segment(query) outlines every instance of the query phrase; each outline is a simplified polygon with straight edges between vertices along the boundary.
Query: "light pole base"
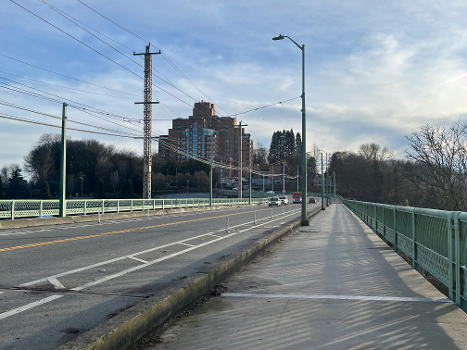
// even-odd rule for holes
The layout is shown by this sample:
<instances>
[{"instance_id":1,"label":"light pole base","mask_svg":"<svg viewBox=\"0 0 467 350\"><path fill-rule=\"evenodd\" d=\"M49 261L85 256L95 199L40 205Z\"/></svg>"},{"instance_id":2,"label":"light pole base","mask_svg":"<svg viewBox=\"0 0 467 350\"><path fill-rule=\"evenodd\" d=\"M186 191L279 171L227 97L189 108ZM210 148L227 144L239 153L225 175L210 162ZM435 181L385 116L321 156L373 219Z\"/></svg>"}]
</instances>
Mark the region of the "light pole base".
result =
<instances>
[{"instance_id":1,"label":"light pole base","mask_svg":"<svg viewBox=\"0 0 467 350\"><path fill-rule=\"evenodd\" d=\"M301 222L301 226L309 226L309 221L307 218L306 220L302 220Z\"/></svg>"}]
</instances>

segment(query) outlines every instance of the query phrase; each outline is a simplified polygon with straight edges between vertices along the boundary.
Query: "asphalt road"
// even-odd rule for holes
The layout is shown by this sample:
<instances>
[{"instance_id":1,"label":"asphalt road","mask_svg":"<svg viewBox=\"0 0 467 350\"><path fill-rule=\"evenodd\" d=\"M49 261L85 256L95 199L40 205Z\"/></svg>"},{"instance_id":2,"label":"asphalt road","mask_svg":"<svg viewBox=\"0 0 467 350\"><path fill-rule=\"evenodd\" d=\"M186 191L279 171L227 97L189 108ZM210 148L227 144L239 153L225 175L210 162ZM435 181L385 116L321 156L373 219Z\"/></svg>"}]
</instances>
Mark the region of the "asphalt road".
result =
<instances>
[{"instance_id":1,"label":"asphalt road","mask_svg":"<svg viewBox=\"0 0 467 350\"><path fill-rule=\"evenodd\" d=\"M97 223L72 224L25 229L0 230L0 349L51 349L59 346L144 299L189 276L206 271L210 265L260 238L268 231L298 217L300 208L298 204L279 208L270 208L258 206L202 212L192 212L108 221Z\"/></svg>"}]
</instances>

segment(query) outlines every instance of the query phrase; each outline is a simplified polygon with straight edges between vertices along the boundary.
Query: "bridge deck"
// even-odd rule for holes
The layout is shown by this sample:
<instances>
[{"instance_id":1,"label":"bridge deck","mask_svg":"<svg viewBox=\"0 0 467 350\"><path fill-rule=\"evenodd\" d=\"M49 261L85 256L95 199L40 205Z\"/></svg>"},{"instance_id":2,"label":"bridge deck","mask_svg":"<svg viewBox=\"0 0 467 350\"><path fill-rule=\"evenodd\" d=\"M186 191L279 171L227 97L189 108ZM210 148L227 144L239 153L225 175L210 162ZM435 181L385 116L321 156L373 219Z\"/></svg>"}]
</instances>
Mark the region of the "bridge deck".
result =
<instances>
[{"instance_id":1,"label":"bridge deck","mask_svg":"<svg viewBox=\"0 0 467 350\"><path fill-rule=\"evenodd\" d=\"M334 349L465 349L467 344L467 315L434 287L392 250L364 224L342 205L330 205L330 207L312 220L309 228L302 228L276 247L272 253L259 259L226 283L228 290L222 297L212 299L190 316L181 320L162 335L162 342L154 345L154 349Z\"/></svg>"}]
</instances>

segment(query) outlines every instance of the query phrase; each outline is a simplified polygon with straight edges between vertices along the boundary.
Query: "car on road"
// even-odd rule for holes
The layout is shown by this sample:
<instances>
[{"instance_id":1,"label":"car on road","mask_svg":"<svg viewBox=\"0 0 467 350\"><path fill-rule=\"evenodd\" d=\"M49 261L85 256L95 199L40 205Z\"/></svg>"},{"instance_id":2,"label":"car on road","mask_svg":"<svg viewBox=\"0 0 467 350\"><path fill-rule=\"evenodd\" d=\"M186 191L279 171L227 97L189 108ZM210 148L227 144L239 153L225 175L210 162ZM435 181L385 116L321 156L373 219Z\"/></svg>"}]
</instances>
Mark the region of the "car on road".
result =
<instances>
[{"instance_id":1,"label":"car on road","mask_svg":"<svg viewBox=\"0 0 467 350\"><path fill-rule=\"evenodd\" d=\"M270 197L269 200L269 207L276 206L277 206L277 207L282 205L282 203L279 197Z\"/></svg>"},{"instance_id":2,"label":"car on road","mask_svg":"<svg viewBox=\"0 0 467 350\"><path fill-rule=\"evenodd\" d=\"M271 191L267 191L266 194L273 194L276 192L269 190Z\"/></svg>"},{"instance_id":3,"label":"car on road","mask_svg":"<svg viewBox=\"0 0 467 350\"><path fill-rule=\"evenodd\" d=\"M314 197L310 197L309 199L309 203L312 204L316 203L316 199Z\"/></svg>"},{"instance_id":4,"label":"car on road","mask_svg":"<svg viewBox=\"0 0 467 350\"><path fill-rule=\"evenodd\" d=\"M293 198L293 202L294 204L301 203L302 201L302 196L301 192L296 192L292 194Z\"/></svg>"},{"instance_id":5,"label":"car on road","mask_svg":"<svg viewBox=\"0 0 467 350\"><path fill-rule=\"evenodd\" d=\"M288 198L285 196L279 196L280 201L281 199L281 204L283 205L287 205L288 203Z\"/></svg>"}]
</instances>

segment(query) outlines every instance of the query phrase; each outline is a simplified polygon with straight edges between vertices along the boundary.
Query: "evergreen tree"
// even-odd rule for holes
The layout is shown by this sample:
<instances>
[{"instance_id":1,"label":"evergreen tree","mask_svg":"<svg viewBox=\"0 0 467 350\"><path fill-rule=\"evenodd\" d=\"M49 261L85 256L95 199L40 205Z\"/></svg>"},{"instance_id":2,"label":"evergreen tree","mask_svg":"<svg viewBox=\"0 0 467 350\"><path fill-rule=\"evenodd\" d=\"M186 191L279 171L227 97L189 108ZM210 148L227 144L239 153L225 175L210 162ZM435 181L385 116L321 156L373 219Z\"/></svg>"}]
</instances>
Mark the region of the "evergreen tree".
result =
<instances>
[{"instance_id":1,"label":"evergreen tree","mask_svg":"<svg viewBox=\"0 0 467 350\"><path fill-rule=\"evenodd\" d=\"M28 185L27 181L23 179L22 170L16 165L14 165L11 170L9 178L9 183L8 187L10 196L12 198L28 198Z\"/></svg>"},{"instance_id":2,"label":"evergreen tree","mask_svg":"<svg viewBox=\"0 0 467 350\"><path fill-rule=\"evenodd\" d=\"M301 150L302 146L301 136L299 132L298 131L295 137L295 149L297 154L301 154Z\"/></svg>"}]
</instances>

